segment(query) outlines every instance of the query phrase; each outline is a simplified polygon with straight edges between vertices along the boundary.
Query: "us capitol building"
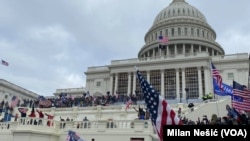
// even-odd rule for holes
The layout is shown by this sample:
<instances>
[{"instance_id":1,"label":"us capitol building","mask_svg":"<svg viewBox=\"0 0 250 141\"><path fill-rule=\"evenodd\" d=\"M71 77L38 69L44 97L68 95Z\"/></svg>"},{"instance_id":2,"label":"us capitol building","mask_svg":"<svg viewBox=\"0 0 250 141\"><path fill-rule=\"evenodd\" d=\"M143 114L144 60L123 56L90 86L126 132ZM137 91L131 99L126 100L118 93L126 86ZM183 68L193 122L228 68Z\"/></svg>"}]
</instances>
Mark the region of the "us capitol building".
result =
<instances>
[{"instance_id":1,"label":"us capitol building","mask_svg":"<svg viewBox=\"0 0 250 141\"><path fill-rule=\"evenodd\" d=\"M137 58L133 58L124 60L112 60L110 65L92 67L88 67L86 73L86 87L83 89L79 88L73 90L88 91L94 95L106 95L107 92L120 95L142 94L135 72L136 65L142 73L152 85L171 105L175 111L181 106L186 117L196 119L204 114L214 113L213 109L215 104L210 102L206 103L202 103L202 96L213 92L212 79L210 65L212 61L221 74L225 84L232 85L233 80L245 85L249 85L250 62L248 53L226 54L220 44L216 42L216 33L208 23L205 17L199 10L188 3L184 0L174 0L156 16L152 25L146 33L144 37L145 44L139 50ZM46 113L53 115L55 120L50 120L51 126L47 126L48 119L42 119L42 124L36 125L31 122L37 118L27 118L23 119L19 118L15 121L7 122L0 122L0 140L17 141L58 141L65 140L69 130L77 131L81 137L87 141L94 139L97 141L108 141L112 140L129 141L157 141L158 139L149 120L137 120L137 114L133 108L125 111L125 105L117 105L115 106L77 107L63 108L49 108L39 109ZM38 95L5 80L0 79L0 100L7 94L15 95L22 98L36 98ZM159 49L158 36L167 36L169 39L168 43L164 48ZM230 104L230 98L217 102L220 111L225 111L225 104ZM197 102L195 111L191 112L186 106L189 101ZM69 117L73 121L60 121L60 117L66 118ZM63 91L59 90L54 94L57 95ZM89 121L82 121L87 116ZM14 109L14 113L18 113L17 109Z\"/></svg>"},{"instance_id":2,"label":"us capitol building","mask_svg":"<svg viewBox=\"0 0 250 141\"><path fill-rule=\"evenodd\" d=\"M87 77L86 84L86 89L95 94L101 93L104 94L108 91L112 94L117 93L121 95L126 95L138 93L142 93L135 72L134 66L137 66L139 69L147 79L165 99L176 102L180 100L193 99L200 100L203 95L213 93L210 63L212 61L221 74L225 84L232 85L233 80L245 85L248 85L249 71L249 53L234 54L226 55L223 48L216 41L216 33L208 23L205 17L200 11L183 0L173 0L173 2L167 7L162 10L156 17L152 25L144 37L145 43L138 52L138 56L134 59L118 60L113 60L109 66L89 67L85 73ZM163 49L159 49L158 36L167 36L169 39L168 45Z\"/></svg>"}]
</instances>

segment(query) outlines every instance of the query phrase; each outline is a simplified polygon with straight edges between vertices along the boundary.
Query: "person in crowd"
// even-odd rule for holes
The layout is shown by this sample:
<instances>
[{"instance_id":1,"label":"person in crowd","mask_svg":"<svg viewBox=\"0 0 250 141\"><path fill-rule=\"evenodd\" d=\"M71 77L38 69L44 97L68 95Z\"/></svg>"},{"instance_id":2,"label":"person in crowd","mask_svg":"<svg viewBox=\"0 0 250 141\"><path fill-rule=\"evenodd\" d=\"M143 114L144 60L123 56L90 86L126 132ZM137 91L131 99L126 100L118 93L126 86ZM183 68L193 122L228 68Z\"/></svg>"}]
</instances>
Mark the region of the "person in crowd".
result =
<instances>
[{"instance_id":1,"label":"person in crowd","mask_svg":"<svg viewBox=\"0 0 250 141\"><path fill-rule=\"evenodd\" d=\"M182 110L180 106L178 109L178 117L181 117L181 114Z\"/></svg>"},{"instance_id":2,"label":"person in crowd","mask_svg":"<svg viewBox=\"0 0 250 141\"><path fill-rule=\"evenodd\" d=\"M32 110L30 114L30 115L27 116L31 117L32 119L30 119L30 124L33 125L31 124L37 125L37 123L36 119L34 119L33 118L36 118L35 110L34 107L34 103L32 106ZM34 120L34 124L33 121L33 120Z\"/></svg>"},{"instance_id":3,"label":"person in crowd","mask_svg":"<svg viewBox=\"0 0 250 141\"><path fill-rule=\"evenodd\" d=\"M17 112L15 115L14 121L18 121L17 120L19 116Z\"/></svg>"},{"instance_id":4,"label":"person in crowd","mask_svg":"<svg viewBox=\"0 0 250 141\"><path fill-rule=\"evenodd\" d=\"M65 124L65 119L60 116L60 122L61 120L60 127L61 128L65 128L66 122Z\"/></svg>"},{"instance_id":5,"label":"person in crowd","mask_svg":"<svg viewBox=\"0 0 250 141\"><path fill-rule=\"evenodd\" d=\"M145 112L142 107L141 109L139 105L139 109L138 110L134 107L133 106L134 110L138 113L138 119L143 120L145 119Z\"/></svg>"},{"instance_id":6,"label":"person in crowd","mask_svg":"<svg viewBox=\"0 0 250 141\"><path fill-rule=\"evenodd\" d=\"M84 124L84 128L89 128L90 124L88 121L89 121L87 117L85 116L83 120Z\"/></svg>"},{"instance_id":7,"label":"person in crowd","mask_svg":"<svg viewBox=\"0 0 250 141\"><path fill-rule=\"evenodd\" d=\"M45 114L47 117L48 121L47 122L47 126L53 126L54 125L53 122L54 115L46 113Z\"/></svg>"},{"instance_id":8,"label":"person in crowd","mask_svg":"<svg viewBox=\"0 0 250 141\"><path fill-rule=\"evenodd\" d=\"M11 112L12 111L9 110L5 111L4 116L4 122L8 122L11 121L11 118L14 117Z\"/></svg>"},{"instance_id":9,"label":"person in crowd","mask_svg":"<svg viewBox=\"0 0 250 141\"><path fill-rule=\"evenodd\" d=\"M212 125L218 125L219 123L218 122L218 118L216 114L212 114L211 120L209 124Z\"/></svg>"},{"instance_id":10,"label":"person in crowd","mask_svg":"<svg viewBox=\"0 0 250 141\"><path fill-rule=\"evenodd\" d=\"M42 125L42 120L44 117L44 115L42 111L37 109L36 108L36 112L37 112L39 116L39 120L38 124L41 125Z\"/></svg>"},{"instance_id":11,"label":"person in crowd","mask_svg":"<svg viewBox=\"0 0 250 141\"><path fill-rule=\"evenodd\" d=\"M25 119L27 115L28 108L18 108L19 113L20 111L21 117L21 123L25 124Z\"/></svg>"}]
</instances>

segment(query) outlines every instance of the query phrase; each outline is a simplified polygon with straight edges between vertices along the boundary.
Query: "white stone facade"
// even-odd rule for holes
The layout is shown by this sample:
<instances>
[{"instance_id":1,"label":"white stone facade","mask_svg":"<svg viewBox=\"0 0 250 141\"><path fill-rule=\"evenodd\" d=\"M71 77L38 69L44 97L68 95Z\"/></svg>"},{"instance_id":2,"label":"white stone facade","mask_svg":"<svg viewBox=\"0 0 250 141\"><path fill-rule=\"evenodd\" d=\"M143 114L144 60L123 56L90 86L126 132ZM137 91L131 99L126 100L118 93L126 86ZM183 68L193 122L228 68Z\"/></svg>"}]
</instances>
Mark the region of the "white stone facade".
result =
<instances>
[{"instance_id":1,"label":"white stone facade","mask_svg":"<svg viewBox=\"0 0 250 141\"><path fill-rule=\"evenodd\" d=\"M223 79L223 83L231 85L233 80L245 85L248 85L249 69L249 53L233 54L225 54L224 50L216 40L216 33L208 23L204 15L197 9L183 0L173 0L173 2L159 13L156 17L152 25L144 37L145 43L138 53L138 57L124 60L112 60L110 65L103 66L89 67L85 73L86 75L86 89L92 94L100 93L104 95L108 92L112 94L126 95L138 93L142 93L136 77L134 66L138 67L140 71L143 71L145 76L162 96L164 96L167 100L175 102L189 100L187 99L200 100L202 96L213 92L210 64L212 61L221 74ZM167 36L169 41L167 45L161 49L159 49L159 45L158 36Z\"/></svg>"}]
</instances>

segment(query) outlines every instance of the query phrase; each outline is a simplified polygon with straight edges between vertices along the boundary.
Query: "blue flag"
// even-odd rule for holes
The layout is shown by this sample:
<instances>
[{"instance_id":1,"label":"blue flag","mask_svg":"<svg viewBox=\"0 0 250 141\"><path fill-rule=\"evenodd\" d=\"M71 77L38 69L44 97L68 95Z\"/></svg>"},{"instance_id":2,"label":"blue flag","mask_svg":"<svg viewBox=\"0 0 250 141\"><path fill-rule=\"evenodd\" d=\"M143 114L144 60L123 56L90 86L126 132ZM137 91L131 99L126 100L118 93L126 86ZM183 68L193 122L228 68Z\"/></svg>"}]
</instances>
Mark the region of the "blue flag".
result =
<instances>
[{"instance_id":1,"label":"blue flag","mask_svg":"<svg viewBox=\"0 0 250 141\"><path fill-rule=\"evenodd\" d=\"M75 132L71 130L70 131L69 129L68 134L67 140L70 141L84 141L84 140L80 138L79 134L78 134Z\"/></svg>"},{"instance_id":2,"label":"blue flag","mask_svg":"<svg viewBox=\"0 0 250 141\"><path fill-rule=\"evenodd\" d=\"M213 81L214 93L221 96L232 96L233 94L233 88L230 86L224 83L222 83L222 89L220 88L215 78L213 78Z\"/></svg>"}]
</instances>

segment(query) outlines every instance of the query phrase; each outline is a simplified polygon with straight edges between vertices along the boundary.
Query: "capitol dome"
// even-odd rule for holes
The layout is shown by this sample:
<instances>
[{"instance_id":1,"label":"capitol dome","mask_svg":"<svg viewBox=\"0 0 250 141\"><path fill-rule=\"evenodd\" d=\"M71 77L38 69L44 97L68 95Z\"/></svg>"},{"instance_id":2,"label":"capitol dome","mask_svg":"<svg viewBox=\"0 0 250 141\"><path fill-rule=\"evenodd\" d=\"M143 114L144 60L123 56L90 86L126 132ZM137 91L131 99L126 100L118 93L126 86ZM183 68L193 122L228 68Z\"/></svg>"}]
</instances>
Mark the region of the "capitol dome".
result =
<instances>
[{"instance_id":1,"label":"capitol dome","mask_svg":"<svg viewBox=\"0 0 250 141\"><path fill-rule=\"evenodd\" d=\"M203 52L208 52L209 56L224 55L225 53L223 49L216 41L216 33L208 23L204 15L198 9L193 6L188 4L185 0L173 0L167 7L160 11L160 12L156 17L154 21L152 26L146 34L144 38L145 44L141 49L138 54L138 58L152 57L163 56L167 57L168 56L175 56L181 54L185 54ZM168 39L168 44L164 45L159 48L159 36L166 36Z\"/></svg>"},{"instance_id":2,"label":"capitol dome","mask_svg":"<svg viewBox=\"0 0 250 141\"><path fill-rule=\"evenodd\" d=\"M154 23L154 25L156 25L168 20L173 19L182 18L193 19L201 22L205 24L207 24L207 22L205 16L196 8L190 5L184 0L174 0L170 5L162 10L156 17Z\"/></svg>"}]
</instances>

